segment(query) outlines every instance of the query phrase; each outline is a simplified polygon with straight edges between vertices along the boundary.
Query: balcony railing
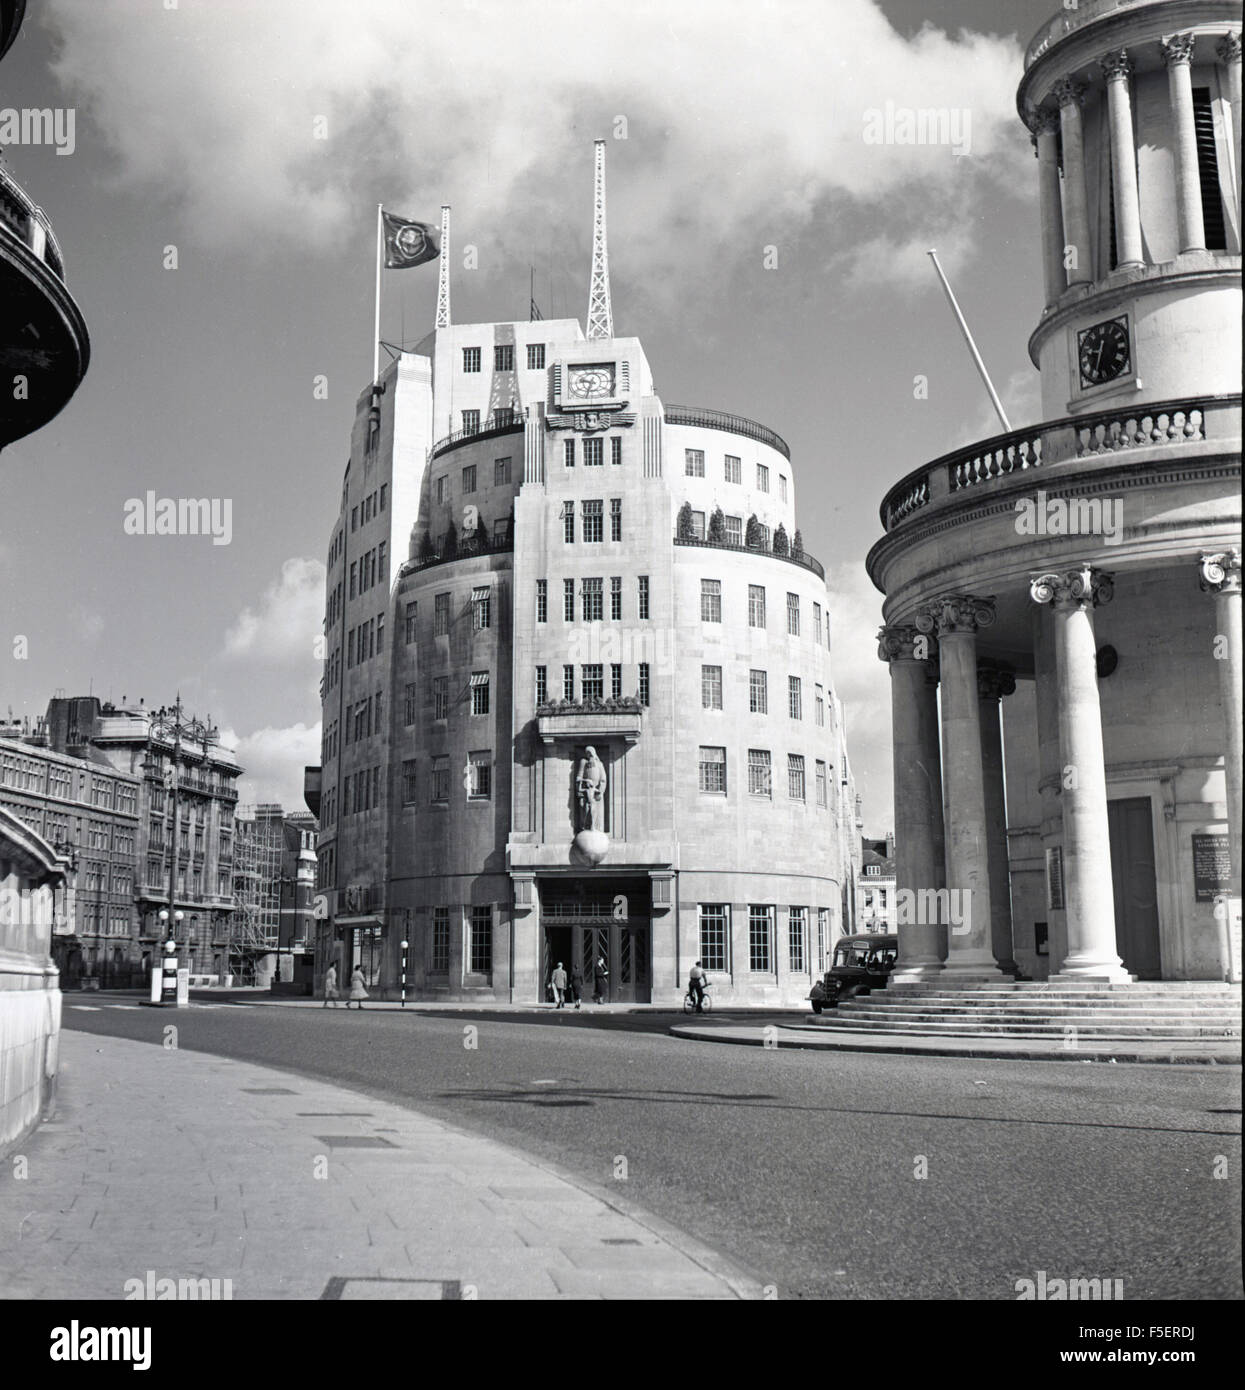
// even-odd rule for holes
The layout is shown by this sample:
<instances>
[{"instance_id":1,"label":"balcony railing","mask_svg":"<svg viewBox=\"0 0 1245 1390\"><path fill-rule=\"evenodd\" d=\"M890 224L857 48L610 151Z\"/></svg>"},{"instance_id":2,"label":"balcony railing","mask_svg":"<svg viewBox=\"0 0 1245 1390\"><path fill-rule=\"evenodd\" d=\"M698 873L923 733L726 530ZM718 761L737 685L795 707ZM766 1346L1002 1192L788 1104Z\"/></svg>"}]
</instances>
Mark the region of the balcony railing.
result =
<instances>
[{"instance_id":1,"label":"balcony railing","mask_svg":"<svg viewBox=\"0 0 1245 1390\"><path fill-rule=\"evenodd\" d=\"M524 421L522 417L516 417L487 425L474 429L461 429L436 441L429 450L429 461L444 453L472 440L484 440L524 428Z\"/></svg>"},{"instance_id":2,"label":"balcony railing","mask_svg":"<svg viewBox=\"0 0 1245 1390\"><path fill-rule=\"evenodd\" d=\"M1038 31L1027 47L1025 58L1026 70L1052 46L1069 33L1107 15L1151 4L1153 0L1081 0L1072 7L1067 5ZM1055 0L1049 0L1053 6Z\"/></svg>"},{"instance_id":3,"label":"balcony railing","mask_svg":"<svg viewBox=\"0 0 1245 1390\"><path fill-rule=\"evenodd\" d=\"M944 455L909 474L887 493L880 510L882 525L888 533L933 500L1016 473L1077 459L1088 459L1140 449L1170 446L1216 438L1240 437L1240 394L1158 402L1131 409L1123 408L1040 423L1024 430L996 436Z\"/></svg>"},{"instance_id":4,"label":"balcony railing","mask_svg":"<svg viewBox=\"0 0 1245 1390\"><path fill-rule=\"evenodd\" d=\"M681 546L696 546L778 559L811 570L824 580L825 576L824 566L815 558L805 553L798 556L778 553L769 548L751 547L741 544L713 541L696 537L688 538L675 535L673 544Z\"/></svg>"},{"instance_id":5,"label":"balcony railing","mask_svg":"<svg viewBox=\"0 0 1245 1390\"><path fill-rule=\"evenodd\" d=\"M768 445L790 460L790 449L782 437L767 427L744 417L705 408L668 405L664 407L665 424L680 425L714 429L736 434Z\"/></svg>"},{"instance_id":6,"label":"balcony railing","mask_svg":"<svg viewBox=\"0 0 1245 1390\"><path fill-rule=\"evenodd\" d=\"M492 535L483 540L475 539L460 540L454 553L443 553L443 548L439 547L403 564L398 578L438 565L472 557L491 554L512 552L514 548L513 535L508 525L503 528L499 524Z\"/></svg>"},{"instance_id":7,"label":"balcony railing","mask_svg":"<svg viewBox=\"0 0 1245 1390\"><path fill-rule=\"evenodd\" d=\"M0 166L0 218L32 252L36 253L60 280L64 279L63 256L58 242L46 216L5 169ZM37 248L41 240L43 244L41 255Z\"/></svg>"}]
</instances>

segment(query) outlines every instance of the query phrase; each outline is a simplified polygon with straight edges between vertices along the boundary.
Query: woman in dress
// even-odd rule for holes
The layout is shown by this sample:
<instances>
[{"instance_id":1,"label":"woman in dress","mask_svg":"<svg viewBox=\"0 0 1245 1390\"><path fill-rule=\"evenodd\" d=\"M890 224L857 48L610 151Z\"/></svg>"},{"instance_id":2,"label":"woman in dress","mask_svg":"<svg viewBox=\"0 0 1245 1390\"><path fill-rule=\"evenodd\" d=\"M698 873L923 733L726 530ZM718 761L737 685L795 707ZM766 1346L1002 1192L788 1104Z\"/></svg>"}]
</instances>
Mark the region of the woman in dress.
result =
<instances>
[{"instance_id":1,"label":"woman in dress","mask_svg":"<svg viewBox=\"0 0 1245 1390\"><path fill-rule=\"evenodd\" d=\"M339 992L337 982L337 972L335 964L330 964L324 978L324 1002L322 1007L328 1007L331 1000L333 1007L337 1007L339 1000Z\"/></svg>"},{"instance_id":2,"label":"woman in dress","mask_svg":"<svg viewBox=\"0 0 1245 1390\"><path fill-rule=\"evenodd\" d=\"M357 1002L361 1012L363 1006L362 1001L369 997L365 984L364 974L360 965L356 965L352 973L350 983L350 994L347 1003L347 1009L351 1002Z\"/></svg>"}]
</instances>

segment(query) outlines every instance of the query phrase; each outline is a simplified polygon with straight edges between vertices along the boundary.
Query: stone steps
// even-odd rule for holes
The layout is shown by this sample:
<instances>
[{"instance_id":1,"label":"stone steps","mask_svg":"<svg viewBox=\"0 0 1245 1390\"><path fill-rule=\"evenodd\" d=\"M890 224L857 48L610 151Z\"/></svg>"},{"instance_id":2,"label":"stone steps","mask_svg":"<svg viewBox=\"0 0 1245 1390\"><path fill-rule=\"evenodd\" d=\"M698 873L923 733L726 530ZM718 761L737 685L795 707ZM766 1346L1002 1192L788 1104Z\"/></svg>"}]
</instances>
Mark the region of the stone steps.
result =
<instances>
[{"instance_id":1,"label":"stone steps","mask_svg":"<svg viewBox=\"0 0 1245 1390\"><path fill-rule=\"evenodd\" d=\"M1203 1025L1087 1023L1068 1024L1007 1021L972 1022L951 1020L864 1019L851 1016L839 1018L828 1016L816 1025L842 1030L909 1033L927 1036L1022 1036L1059 1037L1071 1034L1088 1037L1135 1040L1144 1039L1241 1039L1240 1025Z\"/></svg>"}]
</instances>

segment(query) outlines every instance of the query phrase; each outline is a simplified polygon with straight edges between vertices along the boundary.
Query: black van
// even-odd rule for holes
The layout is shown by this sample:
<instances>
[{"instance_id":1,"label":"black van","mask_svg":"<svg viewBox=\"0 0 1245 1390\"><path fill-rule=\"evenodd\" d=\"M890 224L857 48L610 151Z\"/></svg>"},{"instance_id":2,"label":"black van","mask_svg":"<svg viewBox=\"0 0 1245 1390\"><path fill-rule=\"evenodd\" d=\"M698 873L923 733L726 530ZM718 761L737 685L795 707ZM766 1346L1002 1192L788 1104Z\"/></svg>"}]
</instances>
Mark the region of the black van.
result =
<instances>
[{"instance_id":1,"label":"black van","mask_svg":"<svg viewBox=\"0 0 1245 1390\"><path fill-rule=\"evenodd\" d=\"M884 988L898 956L898 936L891 934L862 934L841 937L835 945L831 966L822 980L814 985L808 997L814 1013L820 1014L824 1008L835 1007L840 1000L878 988Z\"/></svg>"}]
</instances>

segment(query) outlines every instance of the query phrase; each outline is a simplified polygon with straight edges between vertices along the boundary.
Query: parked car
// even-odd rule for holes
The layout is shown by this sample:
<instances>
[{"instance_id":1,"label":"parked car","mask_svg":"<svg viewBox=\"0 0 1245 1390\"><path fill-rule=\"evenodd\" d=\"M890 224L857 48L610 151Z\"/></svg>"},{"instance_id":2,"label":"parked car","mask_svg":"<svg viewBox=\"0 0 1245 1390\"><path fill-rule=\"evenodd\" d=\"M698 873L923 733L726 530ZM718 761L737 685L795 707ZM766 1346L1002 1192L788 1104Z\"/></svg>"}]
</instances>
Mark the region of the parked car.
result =
<instances>
[{"instance_id":1,"label":"parked car","mask_svg":"<svg viewBox=\"0 0 1245 1390\"><path fill-rule=\"evenodd\" d=\"M835 946L831 966L822 979L814 985L808 997L814 1013L820 1014L824 1008L835 1007L842 1000L858 994L867 994L872 988L884 988L898 956L898 935L862 934L840 938Z\"/></svg>"}]
</instances>

